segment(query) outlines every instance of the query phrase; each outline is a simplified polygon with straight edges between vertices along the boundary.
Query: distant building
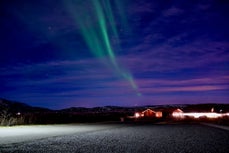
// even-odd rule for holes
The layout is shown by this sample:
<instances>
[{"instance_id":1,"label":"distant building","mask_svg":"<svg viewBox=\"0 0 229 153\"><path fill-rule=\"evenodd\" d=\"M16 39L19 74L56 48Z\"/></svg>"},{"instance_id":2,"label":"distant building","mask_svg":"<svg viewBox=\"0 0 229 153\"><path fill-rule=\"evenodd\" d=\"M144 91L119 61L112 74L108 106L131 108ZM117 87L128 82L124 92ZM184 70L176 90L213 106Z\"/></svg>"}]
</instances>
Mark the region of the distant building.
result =
<instances>
[{"instance_id":1,"label":"distant building","mask_svg":"<svg viewBox=\"0 0 229 153\"><path fill-rule=\"evenodd\" d=\"M172 116L176 118L184 118L184 113L181 109L177 109L172 112Z\"/></svg>"},{"instance_id":2,"label":"distant building","mask_svg":"<svg viewBox=\"0 0 229 153\"><path fill-rule=\"evenodd\" d=\"M145 110L140 112L136 112L134 116L136 117L134 118L161 118L162 116L162 112L160 111L154 111L151 109L147 109Z\"/></svg>"}]
</instances>

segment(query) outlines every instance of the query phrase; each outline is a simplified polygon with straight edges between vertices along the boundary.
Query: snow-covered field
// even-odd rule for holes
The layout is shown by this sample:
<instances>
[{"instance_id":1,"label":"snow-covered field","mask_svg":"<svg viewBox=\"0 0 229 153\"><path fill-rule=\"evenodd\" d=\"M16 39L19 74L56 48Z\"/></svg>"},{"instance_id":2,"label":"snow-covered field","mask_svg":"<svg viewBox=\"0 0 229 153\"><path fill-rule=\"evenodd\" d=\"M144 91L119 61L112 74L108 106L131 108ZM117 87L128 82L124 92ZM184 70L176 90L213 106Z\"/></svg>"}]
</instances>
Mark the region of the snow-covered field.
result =
<instances>
[{"instance_id":1,"label":"snow-covered field","mask_svg":"<svg viewBox=\"0 0 229 153\"><path fill-rule=\"evenodd\" d=\"M129 152L133 153L137 152L170 153L170 152L177 153L181 152L206 153L229 153L229 131L202 125L193 125L189 124L185 125L168 125L136 124L77 124L73 125L55 125L33 126L0 127L0 153L11 152L49 152L51 153L62 152L66 153L71 152L99 152L97 153L106 152Z\"/></svg>"},{"instance_id":2,"label":"snow-covered field","mask_svg":"<svg viewBox=\"0 0 229 153\"><path fill-rule=\"evenodd\" d=\"M115 128L121 125L97 124L65 124L63 125L40 125L22 126L2 127L0 127L0 145L3 144L18 143L26 141L32 141L38 139L52 137L59 136L68 135L86 132L90 132L100 130Z\"/></svg>"}]
</instances>

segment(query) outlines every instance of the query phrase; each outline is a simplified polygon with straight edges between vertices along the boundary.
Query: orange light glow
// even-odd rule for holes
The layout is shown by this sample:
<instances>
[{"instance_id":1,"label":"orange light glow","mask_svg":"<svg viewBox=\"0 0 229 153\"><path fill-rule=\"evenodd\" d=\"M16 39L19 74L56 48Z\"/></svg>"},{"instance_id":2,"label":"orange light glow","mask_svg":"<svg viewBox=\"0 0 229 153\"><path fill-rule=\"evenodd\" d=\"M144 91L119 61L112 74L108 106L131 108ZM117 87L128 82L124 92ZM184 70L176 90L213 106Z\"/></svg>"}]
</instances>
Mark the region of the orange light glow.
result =
<instances>
[{"instance_id":1,"label":"orange light glow","mask_svg":"<svg viewBox=\"0 0 229 153\"><path fill-rule=\"evenodd\" d=\"M161 118L162 116L162 112L156 112L156 116L157 118Z\"/></svg>"}]
</instances>

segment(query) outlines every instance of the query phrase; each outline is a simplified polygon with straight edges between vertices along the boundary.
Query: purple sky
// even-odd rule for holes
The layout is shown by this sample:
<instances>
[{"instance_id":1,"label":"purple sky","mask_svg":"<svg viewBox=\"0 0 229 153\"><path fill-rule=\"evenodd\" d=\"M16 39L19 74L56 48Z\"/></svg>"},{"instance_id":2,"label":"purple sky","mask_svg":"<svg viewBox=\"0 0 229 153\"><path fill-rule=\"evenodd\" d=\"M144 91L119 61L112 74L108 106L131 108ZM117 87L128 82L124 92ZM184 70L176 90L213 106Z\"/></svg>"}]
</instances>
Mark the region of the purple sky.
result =
<instances>
[{"instance_id":1,"label":"purple sky","mask_svg":"<svg viewBox=\"0 0 229 153\"><path fill-rule=\"evenodd\" d=\"M47 0L32 1L28 0L1 0L0 9L0 97L12 100L19 101L35 106L40 106L55 109L77 106L89 107L113 105L122 106L131 106L190 103L229 103L229 1L225 0L188 1L178 0L116 0L117 4L109 0L114 20L113 26L110 20L112 16L106 15L107 32L117 66L112 62L108 53L98 58L83 37L79 22L79 16L93 10L92 0L72 0L68 2L61 0L57 1ZM93 13L88 26L93 28L99 21ZM101 0L101 7L106 14L109 9L105 5L108 0ZM112 28L117 30L118 38L112 35ZM130 77L136 85L136 90L131 86ZM124 78L123 73L130 75ZM97 36L98 40L103 39ZM69 5L73 10L69 10Z\"/></svg>"}]
</instances>

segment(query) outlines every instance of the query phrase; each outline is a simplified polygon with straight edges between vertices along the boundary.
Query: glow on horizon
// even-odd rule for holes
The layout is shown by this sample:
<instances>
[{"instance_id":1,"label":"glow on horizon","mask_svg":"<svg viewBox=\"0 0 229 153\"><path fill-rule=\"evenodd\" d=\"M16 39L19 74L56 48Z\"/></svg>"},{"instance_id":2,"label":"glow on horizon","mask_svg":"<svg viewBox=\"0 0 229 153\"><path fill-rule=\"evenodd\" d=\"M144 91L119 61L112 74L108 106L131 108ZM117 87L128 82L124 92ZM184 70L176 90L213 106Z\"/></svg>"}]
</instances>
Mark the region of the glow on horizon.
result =
<instances>
[{"instance_id":1,"label":"glow on horizon","mask_svg":"<svg viewBox=\"0 0 229 153\"><path fill-rule=\"evenodd\" d=\"M222 113L208 112L192 112L188 113L180 112L173 112L172 115L173 117L178 118L192 117L197 119L198 118L202 117L213 118L218 118L226 116L229 116L229 113L225 113L221 114Z\"/></svg>"}]
</instances>

